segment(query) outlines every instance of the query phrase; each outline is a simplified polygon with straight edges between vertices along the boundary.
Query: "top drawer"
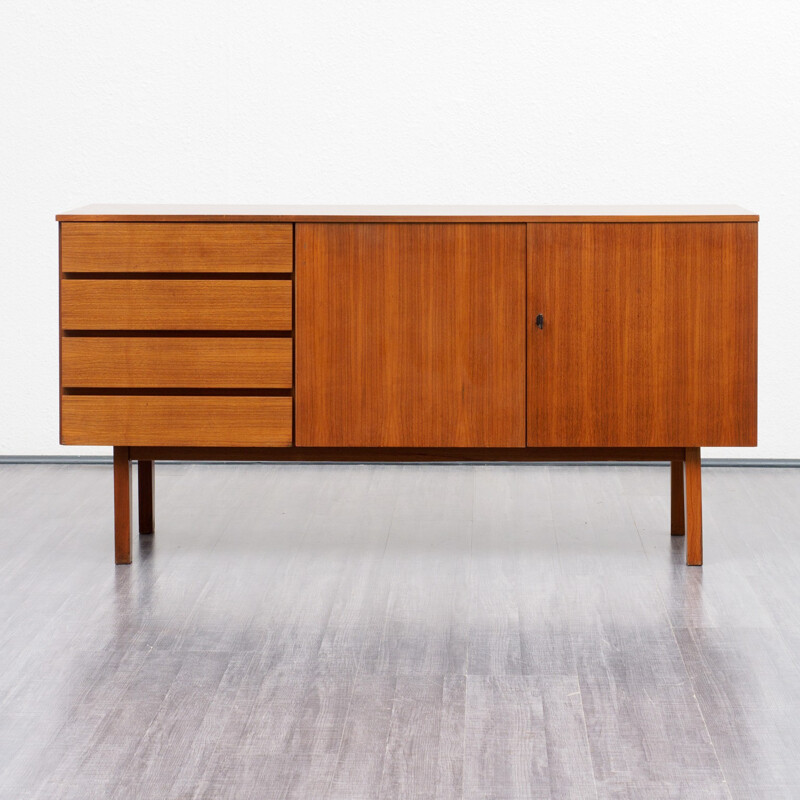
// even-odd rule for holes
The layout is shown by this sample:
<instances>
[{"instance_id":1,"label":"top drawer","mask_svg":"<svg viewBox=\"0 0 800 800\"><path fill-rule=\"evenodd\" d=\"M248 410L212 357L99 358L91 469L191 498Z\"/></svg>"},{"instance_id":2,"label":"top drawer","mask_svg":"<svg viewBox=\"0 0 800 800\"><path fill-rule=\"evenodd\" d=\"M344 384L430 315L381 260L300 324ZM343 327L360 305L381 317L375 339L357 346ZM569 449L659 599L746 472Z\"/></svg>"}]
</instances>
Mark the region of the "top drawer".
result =
<instances>
[{"instance_id":1,"label":"top drawer","mask_svg":"<svg viewBox=\"0 0 800 800\"><path fill-rule=\"evenodd\" d=\"M100 223L61 223L61 268L63 272L123 272L127 273L182 272L291 272L293 263L293 233L291 224L269 223Z\"/></svg>"}]
</instances>

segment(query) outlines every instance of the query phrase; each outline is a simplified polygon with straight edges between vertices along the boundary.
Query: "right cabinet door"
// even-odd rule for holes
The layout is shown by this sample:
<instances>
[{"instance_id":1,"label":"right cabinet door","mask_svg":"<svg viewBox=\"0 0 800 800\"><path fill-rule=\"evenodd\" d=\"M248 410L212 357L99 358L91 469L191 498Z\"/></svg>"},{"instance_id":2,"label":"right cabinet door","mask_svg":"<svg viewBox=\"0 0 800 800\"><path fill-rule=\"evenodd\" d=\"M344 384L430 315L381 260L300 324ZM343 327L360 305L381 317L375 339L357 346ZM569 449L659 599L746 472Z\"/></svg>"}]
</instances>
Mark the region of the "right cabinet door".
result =
<instances>
[{"instance_id":1,"label":"right cabinet door","mask_svg":"<svg viewBox=\"0 0 800 800\"><path fill-rule=\"evenodd\" d=\"M757 265L757 223L693 222L689 223L529 223L527 237L528 301L527 444L531 446L656 447L723 446L751 446L756 444Z\"/></svg>"}]
</instances>

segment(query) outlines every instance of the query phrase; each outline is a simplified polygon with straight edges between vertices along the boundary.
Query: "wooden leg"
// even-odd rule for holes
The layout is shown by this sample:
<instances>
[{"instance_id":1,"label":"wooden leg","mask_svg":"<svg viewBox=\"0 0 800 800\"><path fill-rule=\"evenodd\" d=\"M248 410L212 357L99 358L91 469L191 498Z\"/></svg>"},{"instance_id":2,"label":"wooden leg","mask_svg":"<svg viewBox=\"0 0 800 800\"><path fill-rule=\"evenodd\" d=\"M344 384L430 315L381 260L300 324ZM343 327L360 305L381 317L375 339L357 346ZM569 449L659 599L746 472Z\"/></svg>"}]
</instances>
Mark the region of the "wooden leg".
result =
<instances>
[{"instance_id":1,"label":"wooden leg","mask_svg":"<svg viewBox=\"0 0 800 800\"><path fill-rule=\"evenodd\" d=\"M113 447L114 498L115 538L115 564L131 564L130 484L131 470L129 456L129 447Z\"/></svg>"},{"instance_id":2,"label":"wooden leg","mask_svg":"<svg viewBox=\"0 0 800 800\"><path fill-rule=\"evenodd\" d=\"M139 534L154 534L154 461L140 461L137 468L138 474L138 494Z\"/></svg>"},{"instance_id":3,"label":"wooden leg","mask_svg":"<svg viewBox=\"0 0 800 800\"><path fill-rule=\"evenodd\" d=\"M686 503L687 565L702 565L703 561L702 530L702 505L700 448L687 448L685 459L685 483Z\"/></svg>"},{"instance_id":4,"label":"wooden leg","mask_svg":"<svg viewBox=\"0 0 800 800\"><path fill-rule=\"evenodd\" d=\"M685 508L684 485L684 461L673 461L671 464L671 536L681 536L685 535Z\"/></svg>"}]
</instances>

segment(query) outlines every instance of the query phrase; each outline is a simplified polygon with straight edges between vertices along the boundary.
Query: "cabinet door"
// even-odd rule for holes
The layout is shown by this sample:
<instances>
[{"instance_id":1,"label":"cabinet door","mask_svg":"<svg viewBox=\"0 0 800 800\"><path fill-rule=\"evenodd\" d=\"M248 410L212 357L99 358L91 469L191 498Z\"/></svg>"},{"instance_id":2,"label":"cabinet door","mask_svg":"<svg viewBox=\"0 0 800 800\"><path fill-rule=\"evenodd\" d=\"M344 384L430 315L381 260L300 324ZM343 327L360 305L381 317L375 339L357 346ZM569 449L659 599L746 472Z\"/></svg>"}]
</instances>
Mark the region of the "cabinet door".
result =
<instances>
[{"instance_id":1,"label":"cabinet door","mask_svg":"<svg viewBox=\"0 0 800 800\"><path fill-rule=\"evenodd\" d=\"M562 223L528 225L528 445L535 446L746 446L756 444L756 329L757 227L755 223Z\"/></svg>"},{"instance_id":2,"label":"cabinet door","mask_svg":"<svg viewBox=\"0 0 800 800\"><path fill-rule=\"evenodd\" d=\"M302 446L480 447L525 446L525 224L297 224L296 229L296 444Z\"/></svg>"}]
</instances>

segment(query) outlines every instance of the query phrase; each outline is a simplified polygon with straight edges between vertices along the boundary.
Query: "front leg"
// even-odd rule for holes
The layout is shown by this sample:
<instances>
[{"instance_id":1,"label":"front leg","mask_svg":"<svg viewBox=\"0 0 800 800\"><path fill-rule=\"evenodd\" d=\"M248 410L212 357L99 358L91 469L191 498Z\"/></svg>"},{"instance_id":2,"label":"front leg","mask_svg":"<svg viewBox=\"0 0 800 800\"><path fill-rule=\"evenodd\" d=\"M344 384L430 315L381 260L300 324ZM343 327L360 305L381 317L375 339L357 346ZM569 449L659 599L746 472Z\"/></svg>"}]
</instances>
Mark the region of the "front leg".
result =
<instances>
[{"instance_id":1,"label":"front leg","mask_svg":"<svg viewBox=\"0 0 800 800\"><path fill-rule=\"evenodd\" d=\"M115 564L131 564L130 484L131 470L129 456L129 447L113 447L114 504L115 536Z\"/></svg>"},{"instance_id":2,"label":"front leg","mask_svg":"<svg viewBox=\"0 0 800 800\"><path fill-rule=\"evenodd\" d=\"M702 506L700 447L686 448L685 455L685 481L686 505L687 565L703 565L703 555Z\"/></svg>"}]
</instances>

